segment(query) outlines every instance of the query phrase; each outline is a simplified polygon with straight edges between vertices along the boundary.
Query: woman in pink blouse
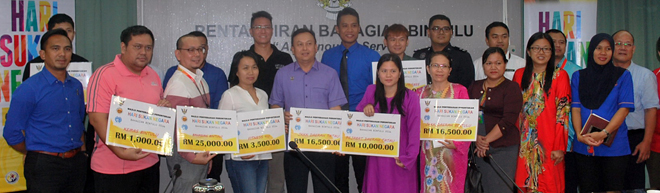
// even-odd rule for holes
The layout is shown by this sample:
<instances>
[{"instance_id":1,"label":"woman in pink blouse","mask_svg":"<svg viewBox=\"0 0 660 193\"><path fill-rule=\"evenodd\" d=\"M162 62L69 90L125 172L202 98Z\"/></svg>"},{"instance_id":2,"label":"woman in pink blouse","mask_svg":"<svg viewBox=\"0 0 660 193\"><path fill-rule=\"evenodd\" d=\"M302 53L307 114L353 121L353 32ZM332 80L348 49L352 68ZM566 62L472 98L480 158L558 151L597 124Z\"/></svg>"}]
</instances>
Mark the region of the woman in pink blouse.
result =
<instances>
[{"instance_id":1,"label":"woman in pink blouse","mask_svg":"<svg viewBox=\"0 0 660 193\"><path fill-rule=\"evenodd\" d=\"M464 186L467 168L468 151L470 142L455 142L451 140L441 141L436 142L428 140L421 141L420 171L422 187L421 192L433 193L436 192L444 192L460 193L464 192ZM451 59L447 52L433 52L426 60L426 69L432 80L432 83L416 91L421 98L464 99L469 98L466 88L459 84L449 82L447 79L450 74L452 69Z\"/></svg>"}]
</instances>

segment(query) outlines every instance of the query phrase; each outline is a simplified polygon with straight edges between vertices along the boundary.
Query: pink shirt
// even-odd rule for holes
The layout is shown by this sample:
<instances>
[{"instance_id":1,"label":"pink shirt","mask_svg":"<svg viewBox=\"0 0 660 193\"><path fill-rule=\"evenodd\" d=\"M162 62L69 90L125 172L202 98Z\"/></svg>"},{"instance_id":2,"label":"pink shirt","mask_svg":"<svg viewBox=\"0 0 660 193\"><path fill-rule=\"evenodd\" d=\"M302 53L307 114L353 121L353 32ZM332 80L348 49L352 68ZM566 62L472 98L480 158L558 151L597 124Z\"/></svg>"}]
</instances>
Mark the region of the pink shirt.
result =
<instances>
[{"instance_id":1,"label":"pink shirt","mask_svg":"<svg viewBox=\"0 0 660 193\"><path fill-rule=\"evenodd\" d=\"M159 77L154 70L149 67L144 68L139 76L132 73L127 68L120 59L121 54L117 54L113 62L112 62L98 68L91 76L87 90L88 100L87 112L109 113L112 95L115 95L147 103L156 104L162 98L163 92ZM103 141L96 140L95 149L91 161L91 167L94 171L105 174L125 174L145 169L152 166L160 160L156 154L152 154L142 159L135 161L124 160L118 157L107 147Z\"/></svg>"}]
</instances>

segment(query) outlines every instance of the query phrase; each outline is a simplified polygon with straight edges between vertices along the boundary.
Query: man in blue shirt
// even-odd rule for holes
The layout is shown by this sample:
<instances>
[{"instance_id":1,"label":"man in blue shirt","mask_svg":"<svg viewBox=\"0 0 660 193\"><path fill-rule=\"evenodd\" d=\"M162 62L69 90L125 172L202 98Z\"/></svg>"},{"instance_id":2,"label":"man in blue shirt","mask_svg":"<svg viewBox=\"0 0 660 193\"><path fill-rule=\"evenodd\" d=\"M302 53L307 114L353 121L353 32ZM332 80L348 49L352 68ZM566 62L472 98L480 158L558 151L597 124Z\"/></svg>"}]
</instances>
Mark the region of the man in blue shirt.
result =
<instances>
[{"instance_id":1,"label":"man in blue shirt","mask_svg":"<svg viewBox=\"0 0 660 193\"><path fill-rule=\"evenodd\" d=\"M373 84L372 69L372 62L378 61L380 56L377 52L357 43L357 39L360 31L359 15L355 9L348 7L340 11L337 16L337 24L335 28L341 39L341 44L324 52L321 62L331 67L337 71L345 94L348 101L347 105L342 106L342 110L346 110L355 111L356 106L362 99L368 85ZM336 179L337 185L342 192L349 192L348 187L349 162L349 158L353 156L353 166L359 191L362 189L362 185L366 160L366 156L345 155L347 156L337 156L336 164Z\"/></svg>"},{"instance_id":2,"label":"man in blue shirt","mask_svg":"<svg viewBox=\"0 0 660 193\"><path fill-rule=\"evenodd\" d=\"M572 74L583 68L568 60L565 56L566 46L567 42L565 34L561 31L556 29L552 29L545 32L546 34L550 35L552 39L555 47L555 51L554 55L555 59L555 65L557 68L561 68L565 70L568 74L570 79L572 78Z\"/></svg>"},{"instance_id":3,"label":"man in blue shirt","mask_svg":"<svg viewBox=\"0 0 660 193\"><path fill-rule=\"evenodd\" d=\"M24 82L15 91L10 104L3 136L12 148L26 155L24 169L28 192L83 192L87 169L87 157L84 152L83 124L85 113L84 94L81 83L76 79L68 75L66 70L71 60L72 50L71 42L64 30L56 29L44 34L41 40L41 49L39 53L45 64L45 69Z\"/></svg>"},{"instance_id":4,"label":"man in blue shirt","mask_svg":"<svg viewBox=\"0 0 660 193\"><path fill-rule=\"evenodd\" d=\"M659 104L655 74L646 68L636 64L631 60L635 51L634 38L632 34L624 29L613 33L613 38L615 47L612 61L615 66L627 69L631 73L633 81L634 102L635 110L630 112L627 116L625 122L628 127L628 140L631 154L629 158L624 184L624 190L645 189L645 161L650 157L651 142L656 124L656 115Z\"/></svg>"},{"instance_id":5,"label":"man in blue shirt","mask_svg":"<svg viewBox=\"0 0 660 193\"><path fill-rule=\"evenodd\" d=\"M564 69L568 74L570 79L572 78L572 74L582 68L574 63L570 61L565 57L566 47L566 38L565 34L561 31L556 29L552 29L544 32L552 37L555 50L554 56L555 58L555 67ZM577 162L575 159L577 153L573 152L572 143L576 136L574 131L572 122L572 118L569 118L569 124L567 144L567 148L566 153L564 157L565 165L565 171L577 171ZM566 193L577 193L577 190L579 177L577 172L565 172L565 189Z\"/></svg>"}]
</instances>

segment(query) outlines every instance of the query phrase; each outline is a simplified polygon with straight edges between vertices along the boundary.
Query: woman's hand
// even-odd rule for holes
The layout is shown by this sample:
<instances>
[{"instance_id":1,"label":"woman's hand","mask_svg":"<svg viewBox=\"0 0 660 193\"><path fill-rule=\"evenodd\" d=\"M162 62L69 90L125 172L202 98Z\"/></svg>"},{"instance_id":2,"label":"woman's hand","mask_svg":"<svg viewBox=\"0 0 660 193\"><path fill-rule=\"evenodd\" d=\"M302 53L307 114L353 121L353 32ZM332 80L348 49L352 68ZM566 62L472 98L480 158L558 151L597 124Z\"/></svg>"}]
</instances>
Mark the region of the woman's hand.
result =
<instances>
[{"instance_id":1,"label":"woman's hand","mask_svg":"<svg viewBox=\"0 0 660 193\"><path fill-rule=\"evenodd\" d=\"M579 136L581 135L578 135L578 141L579 141L587 145L592 146L599 146L603 141L601 140L599 141L593 138L593 133L589 133L589 134Z\"/></svg>"},{"instance_id":2,"label":"woman's hand","mask_svg":"<svg viewBox=\"0 0 660 193\"><path fill-rule=\"evenodd\" d=\"M487 152L489 149L489 143L486 138L487 137L483 136L479 135L478 137L477 135L477 141L475 142L477 147L475 151L476 155L480 157L485 157L487 156Z\"/></svg>"},{"instance_id":3,"label":"woman's hand","mask_svg":"<svg viewBox=\"0 0 660 193\"><path fill-rule=\"evenodd\" d=\"M363 111L365 115L370 117L374 115L375 112L374 107L372 104L369 104L364 107Z\"/></svg>"},{"instance_id":4,"label":"woman's hand","mask_svg":"<svg viewBox=\"0 0 660 193\"><path fill-rule=\"evenodd\" d=\"M564 152L561 150L556 150L551 152L551 159L555 161L555 165L559 164L560 162L564 160Z\"/></svg>"},{"instance_id":5,"label":"woman's hand","mask_svg":"<svg viewBox=\"0 0 660 193\"><path fill-rule=\"evenodd\" d=\"M453 140L444 140L446 141L439 140L438 142L444 145L446 148L451 149L456 149L456 147Z\"/></svg>"},{"instance_id":6,"label":"woman's hand","mask_svg":"<svg viewBox=\"0 0 660 193\"><path fill-rule=\"evenodd\" d=\"M395 157L394 160L395 158L395 164L400 167L405 169L405 165L400 161L399 157Z\"/></svg>"}]
</instances>

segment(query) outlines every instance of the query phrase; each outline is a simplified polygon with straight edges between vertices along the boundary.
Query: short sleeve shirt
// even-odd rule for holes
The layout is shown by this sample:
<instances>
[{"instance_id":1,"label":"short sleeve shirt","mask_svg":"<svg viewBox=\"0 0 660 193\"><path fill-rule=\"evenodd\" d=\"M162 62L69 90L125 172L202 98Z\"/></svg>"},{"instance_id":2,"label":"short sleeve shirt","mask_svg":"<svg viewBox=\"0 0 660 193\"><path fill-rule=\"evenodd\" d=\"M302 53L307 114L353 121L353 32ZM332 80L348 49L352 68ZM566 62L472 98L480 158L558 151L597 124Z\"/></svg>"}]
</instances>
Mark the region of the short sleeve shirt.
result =
<instances>
[{"instance_id":1,"label":"short sleeve shirt","mask_svg":"<svg viewBox=\"0 0 660 193\"><path fill-rule=\"evenodd\" d=\"M87 112L109 113L112 95L114 95L151 104L157 104L163 95L163 90L159 77L156 72L147 66L141 72L139 76L130 71L121 60L121 54L115 56L114 61L98 68L91 76L88 88L88 101ZM160 160L156 154L152 154L142 159L135 161L124 160L118 157L107 147L103 141L96 140L95 149L92 156L91 167L94 171L105 174L125 174L145 169L152 166Z\"/></svg>"}]
</instances>

